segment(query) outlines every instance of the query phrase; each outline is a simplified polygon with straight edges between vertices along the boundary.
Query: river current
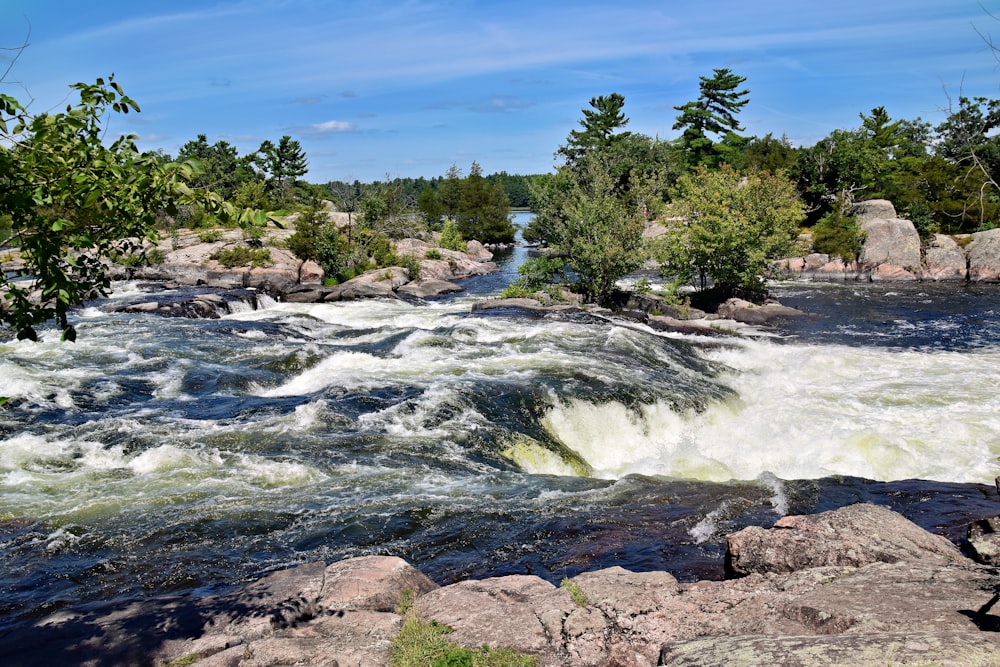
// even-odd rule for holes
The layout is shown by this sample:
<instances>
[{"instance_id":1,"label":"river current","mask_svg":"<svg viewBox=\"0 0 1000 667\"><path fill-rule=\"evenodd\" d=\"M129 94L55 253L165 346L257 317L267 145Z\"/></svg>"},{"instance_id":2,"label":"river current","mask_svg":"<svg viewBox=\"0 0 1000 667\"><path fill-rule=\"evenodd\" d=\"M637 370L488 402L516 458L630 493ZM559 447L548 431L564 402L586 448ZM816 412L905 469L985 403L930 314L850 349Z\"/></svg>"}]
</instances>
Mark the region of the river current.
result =
<instances>
[{"instance_id":1,"label":"river current","mask_svg":"<svg viewBox=\"0 0 1000 667\"><path fill-rule=\"evenodd\" d=\"M461 295L424 302L378 300L324 304L273 304L208 321L111 312L110 305L149 299L154 286L124 283L106 300L76 312L78 343L60 343L54 333L38 343L0 341L0 394L9 398L0 422L0 632L70 605L172 593L208 594L296 563L371 554L401 555L441 584L469 577L531 572L555 581L588 569L619 565L636 571L664 569L685 580L722 577L723 535L749 524L769 525L784 514L820 511L862 500L891 506L926 527L959 542L967 521L1000 511L992 481L1000 472L1000 289L987 286L781 284L774 291L783 302L815 314L752 337L722 338L657 333L640 324L581 315L534 317L512 311L471 313L474 301L494 295L514 277L525 250L502 257L502 272L467 282Z\"/></svg>"}]
</instances>

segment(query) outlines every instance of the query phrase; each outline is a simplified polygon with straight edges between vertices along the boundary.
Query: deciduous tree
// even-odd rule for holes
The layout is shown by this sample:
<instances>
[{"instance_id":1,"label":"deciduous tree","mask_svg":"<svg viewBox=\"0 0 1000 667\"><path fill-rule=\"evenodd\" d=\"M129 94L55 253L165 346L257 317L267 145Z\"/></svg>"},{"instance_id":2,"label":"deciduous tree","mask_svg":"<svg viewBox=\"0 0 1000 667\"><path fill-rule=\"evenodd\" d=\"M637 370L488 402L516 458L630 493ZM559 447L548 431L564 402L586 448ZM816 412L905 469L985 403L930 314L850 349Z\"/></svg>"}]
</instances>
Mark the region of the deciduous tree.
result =
<instances>
[{"instance_id":1,"label":"deciduous tree","mask_svg":"<svg viewBox=\"0 0 1000 667\"><path fill-rule=\"evenodd\" d=\"M676 217L660 247L660 258L667 273L688 280L696 279L703 289L711 279L722 291L744 290L762 291L768 260L782 256L792 245L804 216L804 209L793 183L781 173L755 172L745 176L728 166L715 170L701 167L679 179L672 207Z\"/></svg>"},{"instance_id":2,"label":"deciduous tree","mask_svg":"<svg viewBox=\"0 0 1000 667\"><path fill-rule=\"evenodd\" d=\"M181 201L223 210L221 199L209 193L196 194L188 183L199 171L194 162L164 163L157 154L139 152L133 134L105 143L106 119L109 114L139 112L138 104L126 95L113 76L90 84L73 84L80 100L61 112L32 115L12 96L0 93L0 218L10 218L9 238L0 239L0 245L17 247L25 264L24 281L0 276L3 303L0 307L0 322L15 329L19 338L36 339L36 326L54 318L67 340L75 340L76 331L67 318L70 307L107 293L110 285L103 262L109 257L137 252L143 240L156 238L157 215L174 210Z\"/></svg>"}]
</instances>

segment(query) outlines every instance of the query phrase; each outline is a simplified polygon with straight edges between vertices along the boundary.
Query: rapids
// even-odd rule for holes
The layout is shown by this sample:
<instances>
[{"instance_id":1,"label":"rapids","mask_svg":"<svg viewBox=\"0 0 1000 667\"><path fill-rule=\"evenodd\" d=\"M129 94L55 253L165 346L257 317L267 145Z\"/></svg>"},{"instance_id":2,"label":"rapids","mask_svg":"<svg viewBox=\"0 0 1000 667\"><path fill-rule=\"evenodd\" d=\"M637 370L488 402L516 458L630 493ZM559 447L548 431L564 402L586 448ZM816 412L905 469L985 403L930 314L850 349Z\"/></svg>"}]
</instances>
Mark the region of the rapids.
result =
<instances>
[{"instance_id":1,"label":"rapids","mask_svg":"<svg viewBox=\"0 0 1000 667\"><path fill-rule=\"evenodd\" d=\"M426 302L376 300L330 304L271 304L211 321L112 313L104 301L77 311L78 343L0 341L0 394L10 399L0 414L0 629L79 603L177 592L210 593L294 563L375 553L402 555L442 584L463 577L528 572L553 579L612 564L636 570L667 569L682 578L720 577L723 534L751 523L768 525L783 513L816 511L863 499L889 505L924 525L957 540L965 521L997 511L992 481L1000 472L1000 331L995 308L1000 291L968 288L795 285L777 286L782 300L818 315L759 337L724 340L657 333L641 325L592 316L534 317L512 312L472 314L471 303L493 294L516 274L523 248L504 260L502 273L470 281L464 294ZM109 302L141 301L154 286L120 284Z\"/></svg>"}]
</instances>

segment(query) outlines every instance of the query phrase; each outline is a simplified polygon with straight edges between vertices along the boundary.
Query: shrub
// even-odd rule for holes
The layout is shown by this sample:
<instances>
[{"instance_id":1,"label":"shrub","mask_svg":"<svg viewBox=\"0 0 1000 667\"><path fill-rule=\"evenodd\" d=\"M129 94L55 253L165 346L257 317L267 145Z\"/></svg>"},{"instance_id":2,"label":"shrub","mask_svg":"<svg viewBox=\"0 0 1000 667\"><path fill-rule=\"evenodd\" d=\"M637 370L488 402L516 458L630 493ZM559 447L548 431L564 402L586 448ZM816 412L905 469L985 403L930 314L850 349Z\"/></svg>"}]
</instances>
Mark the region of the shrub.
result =
<instances>
[{"instance_id":1,"label":"shrub","mask_svg":"<svg viewBox=\"0 0 1000 667\"><path fill-rule=\"evenodd\" d=\"M464 253L467 249L467 244L458 230L457 224L454 220L449 218L444 224L439 241L439 245L443 248Z\"/></svg>"},{"instance_id":2,"label":"shrub","mask_svg":"<svg viewBox=\"0 0 1000 667\"><path fill-rule=\"evenodd\" d=\"M331 223L320 209L318 204L314 204L296 221L296 231L287 239L287 248L300 259L316 261L327 275L334 275L344 271L346 264L346 244L339 230Z\"/></svg>"},{"instance_id":3,"label":"shrub","mask_svg":"<svg viewBox=\"0 0 1000 667\"><path fill-rule=\"evenodd\" d=\"M218 229L213 229L209 230L205 230L198 235L199 240L203 243L209 243L221 241L223 237L222 231Z\"/></svg>"},{"instance_id":4,"label":"shrub","mask_svg":"<svg viewBox=\"0 0 1000 667\"><path fill-rule=\"evenodd\" d=\"M155 266L163 263L165 259L164 252L157 247L153 247L145 251L135 252L126 254L118 253L112 253L109 258L119 265L132 268L142 266Z\"/></svg>"},{"instance_id":5,"label":"shrub","mask_svg":"<svg viewBox=\"0 0 1000 667\"><path fill-rule=\"evenodd\" d=\"M573 602L579 607L585 607L588 603L586 596L578 584L577 584L567 577L564 577L559 586L568 592Z\"/></svg>"},{"instance_id":6,"label":"shrub","mask_svg":"<svg viewBox=\"0 0 1000 667\"><path fill-rule=\"evenodd\" d=\"M396 265L406 269L408 272L411 280L420 280L421 268L420 261L411 255L404 255L397 258Z\"/></svg>"},{"instance_id":7,"label":"shrub","mask_svg":"<svg viewBox=\"0 0 1000 667\"><path fill-rule=\"evenodd\" d=\"M859 257L865 236L854 217L845 215L841 206L837 206L833 211L819 220L813 228L813 248L815 252L841 257L846 262L853 262Z\"/></svg>"},{"instance_id":8,"label":"shrub","mask_svg":"<svg viewBox=\"0 0 1000 667\"><path fill-rule=\"evenodd\" d=\"M211 255L210 259L215 260L228 268L233 268L239 266L251 265L255 267L260 267L271 263L270 249L264 248L253 249L245 245L238 245L219 250Z\"/></svg>"},{"instance_id":9,"label":"shrub","mask_svg":"<svg viewBox=\"0 0 1000 667\"><path fill-rule=\"evenodd\" d=\"M438 260L442 259L441 253L436 249L433 248L426 251L424 255L425 259L434 260Z\"/></svg>"}]
</instances>

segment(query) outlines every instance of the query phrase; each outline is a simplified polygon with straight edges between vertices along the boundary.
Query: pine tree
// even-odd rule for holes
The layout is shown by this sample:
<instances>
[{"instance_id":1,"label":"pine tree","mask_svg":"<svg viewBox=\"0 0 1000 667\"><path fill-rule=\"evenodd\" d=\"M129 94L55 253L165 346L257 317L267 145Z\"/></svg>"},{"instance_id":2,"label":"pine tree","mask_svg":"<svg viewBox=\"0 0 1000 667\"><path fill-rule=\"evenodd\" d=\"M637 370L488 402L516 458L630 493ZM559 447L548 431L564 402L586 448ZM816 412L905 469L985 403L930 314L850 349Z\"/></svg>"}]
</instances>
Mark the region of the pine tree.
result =
<instances>
[{"instance_id":1,"label":"pine tree","mask_svg":"<svg viewBox=\"0 0 1000 667\"><path fill-rule=\"evenodd\" d=\"M628 132L615 132L625 126L629 121L622 111L624 104L624 97L618 93L613 93L608 96L593 97L589 103L592 109L583 109L583 117L579 122L583 130L572 130L568 138L567 145L560 147L556 154L563 156L569 165L573 165L580 161L583 156L593 151L606 149L631 133Z\"/></svg>"},{"instance_id":2,"label":"pine tree","mask_svg":"<svg viewBox=\"0 0 1000 667\"><path fill-rule=\"evenodd\" d=\"M713 77L700 77L700 92L699 99L674 108L681 112L672 128L684 130L679 142L687 157L688 165L693 166L709 162L714 153L714 143L709 133L723 138L726 134L742 132L744 129L739 123L735 115L750 101L745 97L750 93L747 89L737 90L747 79L737 75L727 68L717 68Z\"/></svg>"}]
</instances>

